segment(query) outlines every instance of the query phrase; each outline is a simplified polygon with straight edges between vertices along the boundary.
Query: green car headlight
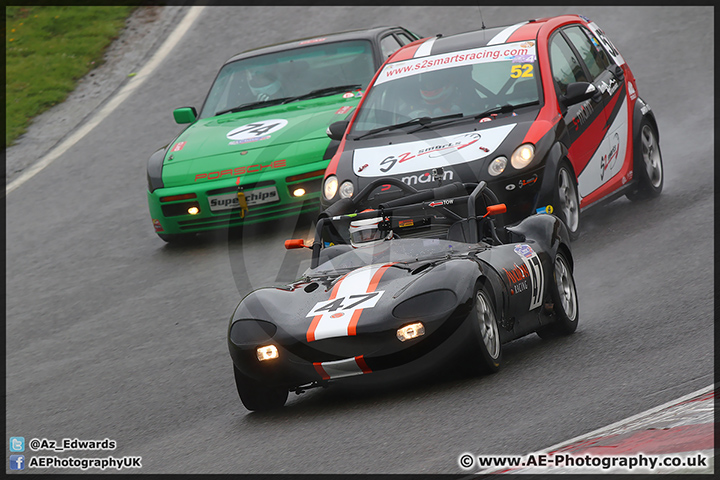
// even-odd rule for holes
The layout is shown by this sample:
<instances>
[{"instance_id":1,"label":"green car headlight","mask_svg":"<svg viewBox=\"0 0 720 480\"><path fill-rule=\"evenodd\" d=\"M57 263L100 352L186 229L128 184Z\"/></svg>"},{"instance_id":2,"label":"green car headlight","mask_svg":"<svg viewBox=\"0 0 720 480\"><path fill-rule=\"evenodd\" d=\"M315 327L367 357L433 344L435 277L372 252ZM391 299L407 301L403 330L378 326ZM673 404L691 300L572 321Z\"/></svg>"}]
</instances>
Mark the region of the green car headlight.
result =
<instances>
[{"instance_id":1,"label":"green car headlight","mask_svg":"<svg viewBox=\"0 0 720 480\"><path fill-rule=\"evenodd\" d=\"M335 175L331 175L325 179L323 187L323 193L326 200L330 200L335 197L338 189L338 180Z\"/></svg>"}]
</instances>

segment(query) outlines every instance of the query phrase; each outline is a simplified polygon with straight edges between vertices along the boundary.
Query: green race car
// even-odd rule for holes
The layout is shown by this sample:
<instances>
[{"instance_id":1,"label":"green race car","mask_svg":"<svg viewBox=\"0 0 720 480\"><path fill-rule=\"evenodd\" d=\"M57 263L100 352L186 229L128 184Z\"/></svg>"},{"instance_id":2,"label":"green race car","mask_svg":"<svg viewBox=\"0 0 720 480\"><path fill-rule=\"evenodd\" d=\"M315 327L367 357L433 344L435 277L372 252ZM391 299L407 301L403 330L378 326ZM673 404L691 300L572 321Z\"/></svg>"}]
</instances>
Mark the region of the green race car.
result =
<instances>
[{"instance_id":1,"label":"green race car","mask_svg":"<svg viewBox=\"0 0 720 480\"><path fill-rule=\"evenodd\" d=\"M147 169L149 210L156 234L166 242L185 240L199 232L264 221L319 210L320 189L325 169L339 142L329 140L326 131L330 124L348 117L357 105L366 86L387 57L396 50L420 37L401 27L377 27L298 40L244 52L229 59L220 70L198 114L194 107L177 108L173 113L176 123L189 125L170 143L153 154L148 161Z\"/></svg>"}]
</instances>

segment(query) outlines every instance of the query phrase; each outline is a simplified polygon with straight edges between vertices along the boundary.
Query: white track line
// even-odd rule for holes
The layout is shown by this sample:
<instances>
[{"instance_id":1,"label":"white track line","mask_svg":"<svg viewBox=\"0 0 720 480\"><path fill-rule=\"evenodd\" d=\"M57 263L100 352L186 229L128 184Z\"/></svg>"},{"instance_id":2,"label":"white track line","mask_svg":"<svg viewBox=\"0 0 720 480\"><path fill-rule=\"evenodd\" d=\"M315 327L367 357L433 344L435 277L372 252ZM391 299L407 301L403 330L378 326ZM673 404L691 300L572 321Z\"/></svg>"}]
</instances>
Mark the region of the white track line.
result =
<instances>
[{"instance_id":1,"label":"white track line","mask_svg":"<svg viewBox=\"0 0 720 480\"><path fill-rule=\"evenodd\" d=\"M104 107L83 126L67 138L38 162L24 172L6 187L6 196L45 168L58 158L90 132L104 119L108 116L133 92L148 78L182 38L205 8L204 6L193 6L148 62L136 75L132 77L116 96L112 98Z\"/></svg>"}]
</instances>

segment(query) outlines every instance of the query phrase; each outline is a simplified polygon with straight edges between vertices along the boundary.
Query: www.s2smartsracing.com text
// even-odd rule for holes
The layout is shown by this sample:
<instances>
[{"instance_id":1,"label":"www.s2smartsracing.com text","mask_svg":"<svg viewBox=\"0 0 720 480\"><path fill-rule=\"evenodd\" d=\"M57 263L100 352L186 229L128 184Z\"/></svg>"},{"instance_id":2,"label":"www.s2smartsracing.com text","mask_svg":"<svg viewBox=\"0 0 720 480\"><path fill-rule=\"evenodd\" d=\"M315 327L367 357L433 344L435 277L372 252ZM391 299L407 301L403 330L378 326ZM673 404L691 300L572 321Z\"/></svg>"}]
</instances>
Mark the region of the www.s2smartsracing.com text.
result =
<instances>
[{"instance_id":1,"label":"www.s2smartsracing.com text","mask_svg":"<svg viewBox=\"0 0 720 480\"><path fill-rule=\"evenodd\" d=\"M708 468L708 456L699 453L683 455L650 455L640 454L618 456L612 455L597 456L588 454L578 455L559 453L550 454L542 453L523 455L508 455L504 456L488 455L477 456L466 453L459 456L458 463L464 469L476 468L481 469L489 469L493 468L502 469L531 468L529 467L597 469L608 470L623 469L629 471L636 469L683 468Z\"/></svg>"}]
</instances>

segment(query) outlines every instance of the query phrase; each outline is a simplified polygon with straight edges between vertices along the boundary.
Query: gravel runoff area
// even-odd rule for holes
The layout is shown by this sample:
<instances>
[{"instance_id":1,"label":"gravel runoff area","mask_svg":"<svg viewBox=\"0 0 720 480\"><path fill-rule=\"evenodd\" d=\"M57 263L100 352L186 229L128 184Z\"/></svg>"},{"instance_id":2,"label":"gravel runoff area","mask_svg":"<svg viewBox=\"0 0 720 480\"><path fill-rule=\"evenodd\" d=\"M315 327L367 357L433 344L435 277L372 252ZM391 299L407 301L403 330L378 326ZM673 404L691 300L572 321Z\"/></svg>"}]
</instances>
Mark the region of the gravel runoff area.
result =
<instances>
[{"instance_id":1,"label":"gravel runoff area","mask_svg":"<svg viewBox=\"0 0 720 480\"><path fill-rule=\"evenodd\" d=\"M126 21L125 27L117 38L107 49L104 57L105 61L101 66L91 71L80 80L76 88L65 101L48 110L34 119L25 134L18 138L13 146L6 148L6 185L19 176L23 171L43 157L65 138L84 123L114 95L125 83L131 74L138 71L150 58L188 11L188 6L147 6L137 8Z\"/></svg>"}]
</instances>

